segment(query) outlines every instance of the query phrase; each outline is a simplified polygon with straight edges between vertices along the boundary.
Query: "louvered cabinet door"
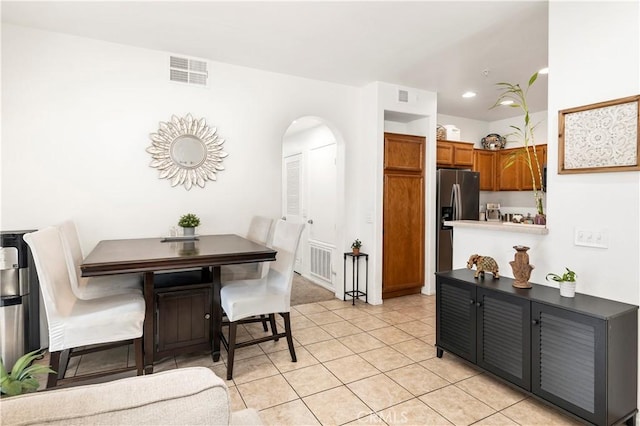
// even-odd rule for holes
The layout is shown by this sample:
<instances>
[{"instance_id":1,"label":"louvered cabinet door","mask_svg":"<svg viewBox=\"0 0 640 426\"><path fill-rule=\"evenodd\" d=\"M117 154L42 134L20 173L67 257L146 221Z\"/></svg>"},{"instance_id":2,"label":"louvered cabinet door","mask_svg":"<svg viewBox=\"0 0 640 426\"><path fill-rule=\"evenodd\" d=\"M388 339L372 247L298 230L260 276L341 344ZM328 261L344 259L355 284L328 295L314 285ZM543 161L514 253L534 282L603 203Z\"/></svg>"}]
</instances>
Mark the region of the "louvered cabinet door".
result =
<instances>
[{"instance_id":1,"label":"louvered cabinet door","mask_svg":"<svg viewBox=\"0 0 640 426\"><path fill-rule=\"evenodd\" d=\"M510 296L494 291L488 291L478 288L476 300L478 327L477 354L477 364L489 371L525 389L530 391L531 339L531 327L530 316L531 304L528 299Z\"/></svg>"},{"instance_id":2,"label":"louvered cabinet door","mask_svg":"<svg viewBox=\"0 0 640 426\"><path fill-rule=\"evenodd\" d=\"M537 303L532 303L533 332L532 347L532 392L561 407L566 409L595 424L606 424L606 382L606 321L600 319Z\"/></svg>"},{"instance_id":3,"label":"louvered cabinet door","mask_svg":"<svg viewBox=\"0 0 640 426\"><path fill-rule=\"evenodd\" d=\"M442 280L438 278L436 286L436 345L439 349L438 356L441 356L441 349L446 350L472 362L476 363L476 310L475 305L476 287L455 281Z\"/></svg>"}]
</instances>

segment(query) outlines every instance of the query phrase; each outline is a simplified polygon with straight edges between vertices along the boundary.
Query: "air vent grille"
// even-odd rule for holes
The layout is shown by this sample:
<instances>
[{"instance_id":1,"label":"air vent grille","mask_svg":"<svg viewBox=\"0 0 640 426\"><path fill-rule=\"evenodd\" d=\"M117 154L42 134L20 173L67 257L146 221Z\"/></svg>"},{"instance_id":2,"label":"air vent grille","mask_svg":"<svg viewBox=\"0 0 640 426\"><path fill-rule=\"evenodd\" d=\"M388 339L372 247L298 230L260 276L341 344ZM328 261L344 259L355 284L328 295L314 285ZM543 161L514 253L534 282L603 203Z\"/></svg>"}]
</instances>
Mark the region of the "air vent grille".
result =
<instances>
[{"instance_id":1,"label":"air vent grille","mask_svg":"<svg viewBox=\"0 0 640 426\"><path fill-rule=\"evenodd\" d=\"M408 102L408 91L404 90L399 90L398 93L398 98L399 102Z\"/></svg>"},{"instance_id":2,"label":"air vent grille","mask_svg":"<svg viewBox=\"0 0 640 426\"><path fill-rule=\"evenodd\" d=\"M208 77L207 62L185 58L172 56L170 58L170 80L178 82L202 86L206 86Z\"/></svg>"}]
</instances>

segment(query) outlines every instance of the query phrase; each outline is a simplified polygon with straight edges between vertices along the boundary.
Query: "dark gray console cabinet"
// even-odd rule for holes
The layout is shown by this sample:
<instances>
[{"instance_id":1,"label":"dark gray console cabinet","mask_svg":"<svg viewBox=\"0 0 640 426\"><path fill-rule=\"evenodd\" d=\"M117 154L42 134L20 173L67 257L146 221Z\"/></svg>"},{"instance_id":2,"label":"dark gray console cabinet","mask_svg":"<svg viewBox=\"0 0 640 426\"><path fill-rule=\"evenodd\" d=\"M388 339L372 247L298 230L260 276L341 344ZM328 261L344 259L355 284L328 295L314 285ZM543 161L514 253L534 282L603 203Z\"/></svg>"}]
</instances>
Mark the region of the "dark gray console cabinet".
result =
<instances>
[{"instance_id":1,"label":"dark gray console cabinet","mask_svg":"<svg viewBox=\"0 0 640 426\"><path fill-rule=\"evenodd\" d=\"M637 400L637 343L638 331L637 306L580 294L573 298L561 298L558 289L534 284L532 289L517 289L512 286L513 280L505 277L496 280L491 276L474 279L472 270L463 269L436 273L436 344L439 358L445 350L461 357L588 422L599 425L608 425L624 422L630 425L635 423Z\"/></svg>"}]
</instances>

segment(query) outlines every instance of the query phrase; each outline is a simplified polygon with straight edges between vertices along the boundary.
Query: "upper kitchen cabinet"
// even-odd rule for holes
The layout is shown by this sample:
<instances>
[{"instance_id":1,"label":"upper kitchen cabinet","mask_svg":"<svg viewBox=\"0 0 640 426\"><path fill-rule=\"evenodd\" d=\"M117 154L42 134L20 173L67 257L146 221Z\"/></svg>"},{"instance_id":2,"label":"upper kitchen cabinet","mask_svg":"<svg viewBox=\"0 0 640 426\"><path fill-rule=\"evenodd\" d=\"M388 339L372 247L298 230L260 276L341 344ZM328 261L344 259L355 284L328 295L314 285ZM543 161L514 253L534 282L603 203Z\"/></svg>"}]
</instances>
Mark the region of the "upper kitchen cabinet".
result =
<instances>
[{"instance_id":1,"label":"upper kitchen cabinet","mask_svg":"<svg viewBox=\"0 0 640 426\"><path fill-rule=\"evenodd\" d=\"M437 167L454 168L471 168L474 163L474 149L472 143L439 140L437 143Z\"/></svg>"},{"instance_id":2,"label":"upper kitchen cabinet","mask_svg":"<svg viewBox=\"0 0 640 426\"><path fill-rule=\"evenodd\" d=\"M474 160L473 171L480 172L479 187L480 191L494 191L496 184L496 156L494 151L482 150L474 150Z\"/></svg>"},{"instance_id":3,"label":"upper kitchen cabinet","mask_svg":"<svg viewBox=\"0 0 640 426\"><path fill-rule=\"evenodd\" d=\"M476 149L474 153L474 161L473 170L480 172L480 190L491 191L532 191L533 187L531 173L524 158L520 157L509 167L505 167L513 158L513 154L522 148L513 148L495 151ZM535 149L541 168L546 165L547 157L547 145L537 145ZM534 171L536 183L536 187L540 189L540 179L537 169L534 164Z\"/></svg>"}]
</instances>

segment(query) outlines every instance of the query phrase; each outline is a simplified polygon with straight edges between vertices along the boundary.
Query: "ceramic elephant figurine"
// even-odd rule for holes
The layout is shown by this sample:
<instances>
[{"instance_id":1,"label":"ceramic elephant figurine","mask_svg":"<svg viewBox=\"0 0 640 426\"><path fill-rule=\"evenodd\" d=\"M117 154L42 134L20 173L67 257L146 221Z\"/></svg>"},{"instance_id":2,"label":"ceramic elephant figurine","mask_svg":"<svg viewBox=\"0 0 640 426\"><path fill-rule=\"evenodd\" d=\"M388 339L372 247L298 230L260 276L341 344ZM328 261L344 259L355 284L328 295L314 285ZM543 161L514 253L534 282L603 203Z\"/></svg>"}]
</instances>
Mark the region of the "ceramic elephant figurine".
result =
<instances>
[{"instance_id":1,"label":"ceramic elephant figurine","mask_svg":"<svg viewBox=\"0 0 640 426\"><path fill-rule=\"evenodd\" d=\"M477 254L472 254L467 263L467 268L470 269L476 264L476 271L474 275L475 278L478 278L481 273L484 279L484 273L488 272L492 273L494 278L499 278L499 268L497 262L491 257L485 256L481 256Z\"/></svg>"}]
</instances>

